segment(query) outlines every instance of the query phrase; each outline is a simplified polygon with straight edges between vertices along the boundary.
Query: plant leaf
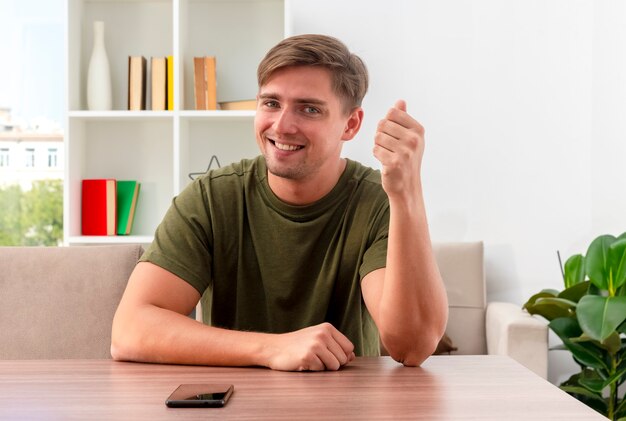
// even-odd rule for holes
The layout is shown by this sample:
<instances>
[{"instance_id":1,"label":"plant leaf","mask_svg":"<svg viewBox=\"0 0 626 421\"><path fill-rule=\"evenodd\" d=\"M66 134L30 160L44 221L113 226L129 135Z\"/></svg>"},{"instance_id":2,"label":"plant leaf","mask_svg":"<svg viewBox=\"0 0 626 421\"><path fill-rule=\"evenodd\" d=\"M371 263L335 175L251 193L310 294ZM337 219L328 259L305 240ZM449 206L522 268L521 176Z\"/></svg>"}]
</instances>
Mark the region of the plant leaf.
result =
<instances>
[{"instance_id":1,"label":"plant leaf","mask_svg":"<svg viewBox=\"0 0 626 421\"><path fill-rule=\"evenodd\" d=\"M584 281L585 277L585 273L584 258L582 254L577 254L570 257L566 262L564 266L564 278L565 288L569 288L575 285Z\"/></svg>"},{"instance_id":2,"label":"plant leaf","mask_svg":"<svg viewBox=\"0 0 626 421\"><path fill-rule=\"evenodd\" d=\"M601 346L607 350L611 355L616 355L620 351L622 343L621 342L620 336L618 332L614 331L601 343Z\"/></svg>"},{"instance_id":3,"label":"plant leaf","mask_svg":"<svg viewBox=\"0 0 626 421\"><path fill-rule=\"evenodd\" d=\"M607 414L608 407L607 402L600 393L593 392L581 386L579 380L583 377L595 374L593 370L587 368L573 375L559 386L563 390L570 394L583 403L597 411L603 414Z\"/></svg>"},{"instance_id":4,"label":"plant leaf","mask_svg":"<svg viewBox=\"0 0 626 421\"><path fill-rule=\"evenodd\" d=\"M556 297L569 300L577 303L581 298L587 294L589 289L590 283L588 280L583 282L579 283L568 288L559 293Z\"/></svg>"},{"instance_id":5,"label":"plant leaf","mask_svg":"<svg viewBox=\"0 0 626 421\"><path fill-rule=\"evenodd\" d=\"M626 318L626 297L613 297L589 296L582 297L577 306L576 311L577 318L581 329L590 337L598 341L603 342L614 332Z\"/></svg>"},{"instance_id":6,"label":"plant leaf","mask_svg":"<svg viewBox=\"0 0 626 421\"><path fill-rule=\"evenodd\" d=\"M613 289L615 290L626 283L626 239L623 239L613 242L609 248L608 253L609 266L613 277Z\"/></svg>"},{"instance_id":7,"label":"plant leaf","mask_svg":"<svg viewBox=\"0 0 626 421\"><path fill-rule=\"evenodd\" d=\"M562 298L552 297L547 297L545 298L541 298L537 300L537 304L553 304L565 309L576 309L577 303L573 301Z\"/></svg>"},{"instance_id":8,"label":"plant leaf","mask_svg":"<svg viewBox=\"0 0 626 421\"><path fill-rule=\"evenodd\" d=\"M590 391L595 392L601 394L605 386L604 381L600 378L587 378L583 377L579 379L579 384Z\"/></svg>"},{"instance_id":9,"label":"plant leaf","mask_svg":"<svg viewBox=\"0 0 626 421\"><path fill-rule=\"evenodd\" d=\"M525 308L529 313L534 315L536 314L541 316L545 318L546 320L551 321L558 318L567 317L573 317L574 313L569 309L571 308L565 306L561 303L556 303L548 301L544 302L543 300L551 299L549 298L545 298L534 304L526 304Z\"/></svg>"},{"instance_id":10,"label":"plant leaf","mask_svg":"<svg viewBox=\"0 0 626 421\"><path fill-rule=\"evenodd\" d=\"M585 267L586 273L592 283L601 289L608 290L609 279L608 276L608 248L617 239L613 236L609 235L602 235L593 240L588 249L585 258Z\"/></svg>"},{"instance_id":11,"label":"plant leaf","mask_svg":"<svg viewBox=\"0 0 626 421\"><path fill-rule=\"evenodd\" d=\"M573 342L571 338L579 338L583 333L578 323L577 319L569 317L563 317L552 320L548 325L550 329L556 333L573 356L580 364L597 369L609 371L603 357L603 351L593 347L593 345Z\"/></svg>"},{"instance_id":12,"label":"plant leaf","mask_svg":"<svg viewBox=\"0 0 626 421\"><path fill-rule=\"evenodd\" d=\"M554 297L555 297L560 293L556 290L552 289L545 289L535 294L529 298L527 302L523 305L523 308L525 308L529 305L534 305L539 298Z\"/></svg>"},{"instance_id":13,"label":"plant leaf","mask_svg":"<svg viewBox=\"0 0 626 421\"><path fill-rule=\"evenodd\" d=\"M598 347L603 349L607 351L611 355L615 355L620 351L622 346L622 342L620 336L618 332L613 332L604 342L600 342L589 337L587 334L583 333L580 337L574 338L570 338L571 342L578 343L590 342Z\"/></svg>"},{"instance_id":14,"label":"plant leaf","mask_svg":"<svg viewBox=\"0 0 626 421\"><path fill-rule=\"evenodd\" d=\"M607 387L612 384L616 382L623 376L626 371L622 371L614 374L605 380L598 377L591 378L583 377L579 378L579 384L591 391L600 393Z\"/></svg>"},{"instance_id":15,"label":"plant leaf","mask_svg":"<svg viewBox=\"0 0 626 421\"><path fill-rule=\"evenodd\" d=\"M560 386L561 389L567 392L573 393L586 396L593 399L601 400L603 401L602 397L599 394L580 386Z\"/></svg>"}]
</instances>

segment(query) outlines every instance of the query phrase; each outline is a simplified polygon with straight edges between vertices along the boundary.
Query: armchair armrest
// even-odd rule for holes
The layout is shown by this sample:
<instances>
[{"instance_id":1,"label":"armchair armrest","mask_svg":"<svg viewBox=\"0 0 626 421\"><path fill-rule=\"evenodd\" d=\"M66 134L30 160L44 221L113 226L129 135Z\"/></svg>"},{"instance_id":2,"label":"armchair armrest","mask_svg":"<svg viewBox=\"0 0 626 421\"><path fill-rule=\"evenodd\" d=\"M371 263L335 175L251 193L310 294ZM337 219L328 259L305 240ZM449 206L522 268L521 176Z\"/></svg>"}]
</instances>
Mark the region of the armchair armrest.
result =
<instances>
[{"instance_id":1,"label":"armchair armrest","mask_svg":"<svg viewBox=\"0 0 626 421\"><path fill-rule=\"evenodd\" d=\"M545 322L530 315L518 305L502 302L492 302L487 305L486 316L486 325L487 347L488 354L509 356L542 377L547 379L548 351L548 328Z\"/></svg>"}]
</instances>

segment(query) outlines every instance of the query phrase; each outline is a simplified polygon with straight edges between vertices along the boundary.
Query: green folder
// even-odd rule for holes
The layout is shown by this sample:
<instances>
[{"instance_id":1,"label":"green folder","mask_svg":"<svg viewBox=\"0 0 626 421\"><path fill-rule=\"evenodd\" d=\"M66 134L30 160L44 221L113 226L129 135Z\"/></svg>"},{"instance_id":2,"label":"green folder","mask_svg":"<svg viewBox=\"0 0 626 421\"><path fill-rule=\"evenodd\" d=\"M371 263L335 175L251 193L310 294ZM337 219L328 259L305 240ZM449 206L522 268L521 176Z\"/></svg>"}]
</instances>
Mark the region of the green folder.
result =
<instances>
[{"instance_id":1,"label":"green folder","mask_svg":"<svg viewBox=\"0 0 626 421\"><path fill-rule=\"evenodd\" d=\"M117 235L129 235L132 229L140 187L140 183L136 181L117 181Z\"/></svg>"}]
</instances>

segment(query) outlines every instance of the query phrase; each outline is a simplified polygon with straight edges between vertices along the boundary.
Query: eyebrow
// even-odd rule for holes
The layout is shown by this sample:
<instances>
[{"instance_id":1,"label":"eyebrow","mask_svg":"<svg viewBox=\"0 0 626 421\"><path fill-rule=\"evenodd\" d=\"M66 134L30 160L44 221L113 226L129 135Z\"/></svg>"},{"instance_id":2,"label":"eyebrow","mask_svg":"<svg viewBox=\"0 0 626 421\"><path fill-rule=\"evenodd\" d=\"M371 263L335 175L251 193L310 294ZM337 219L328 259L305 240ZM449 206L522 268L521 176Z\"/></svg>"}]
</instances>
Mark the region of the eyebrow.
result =
<instances>
[{"instance_id":1,"label":"eyebrow","mask_svg":"<svg viewBox=\"0 0 626 421\"><path fill-rule=\"evenodd\" d=\"M326 106L327 102L320 99L314 98L296 98L294 102L301 104L308 104L322 106ZM281 96L277 94L271 93L263 93L258 95L260 99L272 99L281 100Z\"/></svg>"}]
</instances>

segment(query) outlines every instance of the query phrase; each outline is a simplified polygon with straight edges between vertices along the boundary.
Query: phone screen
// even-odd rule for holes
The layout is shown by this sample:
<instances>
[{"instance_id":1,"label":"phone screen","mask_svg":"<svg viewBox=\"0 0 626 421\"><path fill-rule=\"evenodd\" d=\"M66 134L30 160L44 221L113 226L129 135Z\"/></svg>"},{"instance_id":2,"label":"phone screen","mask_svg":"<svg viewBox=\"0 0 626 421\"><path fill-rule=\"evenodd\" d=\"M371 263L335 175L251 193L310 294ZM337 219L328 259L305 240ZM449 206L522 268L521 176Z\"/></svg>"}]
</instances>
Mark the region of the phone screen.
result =
<instances>
[{"instance_id":1,"label":"phone screen","mask_svg":"<svg viewBox=\"0 0 626 421\"><path fill-rule=\"evenodd\" d=\"M234 389L234 385L220 384L181 384L168 398L165 403L169 407L220 407L224 406L232 394Z\"/></svg>"}]
</instances>

